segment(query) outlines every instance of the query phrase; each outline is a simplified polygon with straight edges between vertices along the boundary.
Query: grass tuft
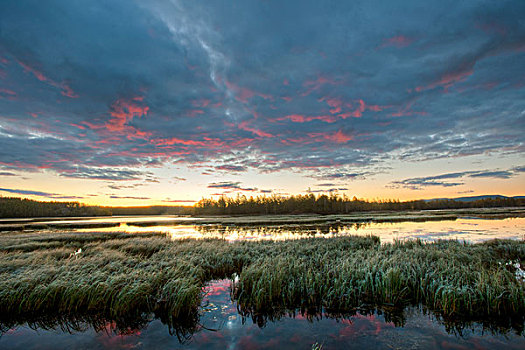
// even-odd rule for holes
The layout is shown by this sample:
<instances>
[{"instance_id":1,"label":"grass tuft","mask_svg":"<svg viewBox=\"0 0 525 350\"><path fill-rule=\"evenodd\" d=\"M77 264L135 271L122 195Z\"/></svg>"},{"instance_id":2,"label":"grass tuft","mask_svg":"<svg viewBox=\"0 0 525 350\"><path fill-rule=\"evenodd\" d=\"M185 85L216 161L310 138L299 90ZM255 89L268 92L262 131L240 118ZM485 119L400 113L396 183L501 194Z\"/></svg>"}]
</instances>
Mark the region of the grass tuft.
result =
<instances>
[{"instance_id":1,"label":"grass tuft","mask_svg":"<svg viewBox=\"0 0 525 350\"><path fill-rule=\"evenodd\" d=\"M143 319L147 315L153 314L173 327L173 332L179 335L195 328L198 321L198 308L204 295L203 288L208 280L239 276L232 288L232 294L242 314L257 319L265 315L283 315L296 310L342 312L379 308L393 308L420 304L447 319L473 319L478 320L509 319L522 330L525 311L524 282L516 277L516 266L525 266L525 241L497 240L479 244L468 244L456 241L440 241L432 243L412 241L381 245L377 237L312 238L289 241L236 242L232 243L217 239L171 241L162 235L109 233L67 234L55 233L21 234L3 234L0 244L0 320L2 328L18 320L44 320L52 315L64 315L76 320L100 320L100 315L113 320ZM82 248L80 255L72 254Z\"/></svg>"}]
</instances>

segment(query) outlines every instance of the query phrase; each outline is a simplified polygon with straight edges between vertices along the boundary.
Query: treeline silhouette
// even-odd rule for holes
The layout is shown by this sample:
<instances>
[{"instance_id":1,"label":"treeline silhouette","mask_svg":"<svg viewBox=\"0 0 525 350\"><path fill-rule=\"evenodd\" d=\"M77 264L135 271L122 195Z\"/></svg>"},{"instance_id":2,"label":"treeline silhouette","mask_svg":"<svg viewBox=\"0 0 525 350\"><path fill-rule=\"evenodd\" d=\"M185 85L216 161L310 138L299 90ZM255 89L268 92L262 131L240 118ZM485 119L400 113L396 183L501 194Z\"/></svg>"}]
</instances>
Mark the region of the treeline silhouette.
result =
<instances>
[{"instance_id":1,"label":"treeline silhouette","mask_svg":"<svg viewBox=\"0 0 525 350\"><path fill-rule=\"evenodd\" d=\"M194 210L192 206L144 206L140 207L105 207L112 212L112 215L190 215L194 214Z\"/></svg>"},{"instance_id":2,"label":"treeline silhouette","mask_svg":"<svg viewBox=\"0 0 525 350\"><path fill-rule=\"evenodd\" d=\"M194 213L193 207L173 206L124 207L113 207L91 206L86 205L76 202L44 202L27 199L4 197L0 197L0 217L5 218L49 217L71 217L123 215L189 215Z\"/></svg>"},{"instance_id":3,"label":"treeline silhouette","mask_svg":"<svg viewBox=\"0 0 525 350\"><path fill-rule=\"evenodd\" d=\"M81 204L77 202L43 202L26 199L4 197L0 197L0 217L7 218L41 217L61 217L84 216L97 216L110 215L113 213L107 208L96 206L89 206Z\"/></svg>"},{"instance_id":4,"label":"treeline silhouette","mask_svg":"<svg viewBox=\"0 0 525 350\"><path fill-rule=\"evenodd\" d=\"M269 196L248 197L244 196L230 197L223 196L216 199L201 199L194 207L184 206L154 206L132 207L109 207L85 205L77 202L44 202L26 199L5 197L0 197L0 217L6 218L95 216L126 215L264 215L287 214L346 214L354 212L377 211L396 211L419 210L472 208L511 207L520 207L525 206L525 198L514 198L510 197L496 198L488 198L472 201L458 201L449 199L401 201L397 200L381 200L369 201L337 194L321 195L308 194L285 197L275 195Z\"/></svg>"},{"instance_id":5,"label":"treeline silhouette","mask_svg":"<svg viewBox=\"0 0 525 350\"><path fill-rule=\"evenodd\" d=\"M305 195L293 195L288 197L276 196L263 196L253 197L239 196L232 198L223 196L217 199L201 199L195 206L195 215L240 215L244 214L255 215L288 214L306 214L310 213L323 214L345 214L354 212L375 211L394 211L417 210L474 208L509 207L525 206L525 199L508 197L500 198L488 198L472 201L459 201L448 199L402 201L396 200L383 200L369 201L336 194L327 195L323 194L316 196L312 194Z\"/></svg>"}]
</instances>

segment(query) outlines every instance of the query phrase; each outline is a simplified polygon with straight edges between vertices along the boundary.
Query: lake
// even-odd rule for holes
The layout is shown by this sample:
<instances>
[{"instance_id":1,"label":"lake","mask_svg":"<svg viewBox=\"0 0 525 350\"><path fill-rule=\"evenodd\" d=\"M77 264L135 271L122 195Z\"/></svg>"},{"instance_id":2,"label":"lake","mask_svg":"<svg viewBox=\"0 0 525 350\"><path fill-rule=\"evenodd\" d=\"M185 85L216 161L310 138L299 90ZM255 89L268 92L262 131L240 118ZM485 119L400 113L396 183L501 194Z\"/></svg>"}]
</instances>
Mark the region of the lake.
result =
<instances>
[{"instance_id":1,"label":"lake","mask_svg":"<svg viewBox=\"0 0 525 350\"><path fill-rule=\"evenodd\" d=\"M434 241L440 239L455 239L473 242L480 242L496 238L517 239L525 239L525 208L493 208L489 209L433 210L434 211L358 213L353 215L284 215L262 216L220 217L145 216L100 217L86 218L64 218L0 219L0 231L45 232L63 230L78 232L126 232L130 233L149 232L157 232L165 234L174 239L193 239L218 238L231 241L240 240L282 240L309 237L332 237L346 235L375 235L380 237L383 243L391 242L395 240L418 239L425 241Z\"/></svg>"},{"instance_id":2,"label":"lake","mask_svg":"<svg viewBox=\"0 0 525 350\"><path fill-rule=\"evenodd\" d=\"M174 349L271 349L275 348L298 349L483 349L524 349L525 338L519 331L486 327L478 323L444 323L433 313L414 307L407 308L400 313L391 314L375 311L358 311L352 315L302 314L298 311L295 315L271 316L256 318L241 315L229 296L230 280L211 281L205 290L206 294L201 307L199 325L194 329L177 334L157 318L137 328L119 328L115 322L109 321L98 323L96 327L88 323L76 322L58 324L53 322L34 325L23 324L3 330L0 339L0 349Z\"/></svg>"}]
</instances>

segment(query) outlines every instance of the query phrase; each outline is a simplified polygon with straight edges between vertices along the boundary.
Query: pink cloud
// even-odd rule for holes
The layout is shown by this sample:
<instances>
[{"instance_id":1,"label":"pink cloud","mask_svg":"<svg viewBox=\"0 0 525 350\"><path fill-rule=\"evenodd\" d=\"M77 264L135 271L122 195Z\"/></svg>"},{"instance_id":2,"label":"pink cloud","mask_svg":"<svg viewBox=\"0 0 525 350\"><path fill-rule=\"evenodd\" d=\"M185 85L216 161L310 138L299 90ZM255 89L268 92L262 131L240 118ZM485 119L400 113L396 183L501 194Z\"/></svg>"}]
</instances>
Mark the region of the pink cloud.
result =
<instances>
[{"instance_id":1,"label":"pink cloud","mask_svg":"<svg viewBox=\"0 0 525 350\"><path fill-rule=\"evenodd\" d=\"M353 139L353 136L344 133L340 130L334 133L310 133L307 135L313 138L317 141L327 140L336 143L345 143Z\"/></svg>"},{"instance_id":2,"label":"pink cloud","mask_svg":"<svg viewBox=\"0 0 525 350\"><path fill-rule=\"evenodd\" d=\"M339 84L334 80L323 76L317 76L319 77L315 80L308 80L303 83L303 87L307 88L307 90L302 93L301 92L301 96L306 96L319 89L326 84L335 85Z\"/></svg>"},{"instance_id":3,"label":"pink cloud","mask_svg":"<svg viewBox=\"0 0 525 350\"><path fill-rule=\"evenodd\" d=\"M87 128L85 126L73 123L68 124L71 126L73 126L79 129L84 130Z\"/></svg>"},{"instance_id":4,"label":"pink cloud","mask_svg":"<svg viewBox=\"0 0 525 350\"><path fill-rule=\"evenodd\" d=\"M208 99L199 99L195 100L192 100L191 102L194 107L198 107L203 108L207 107L210 103L211 101Z\"/></svg>"},{"instance_id":5,"label":"pink cloud","mask_svg":"<svg viewBox=\"0 0 525 350\"><path fill-rule=\"evenodd\" d=\"M200 109L196 109L194 110L190 110L186 112L186 116L187 115L191 117L194 117L200 114L204 114L204 111Z\"/></svg>"},{"instance_id":6,"label":"pink cloud","mask_svg":"<svg viewBox=\"0 0 525 350\"><path fill-rule=\"evenodd\" d=\"M419 111L413 111L412 108L414 101L411 101L405 105L396 112L390 114L391 116L398 117L416 115L427 115L427 112Z\"/></svg>"},{"instance_id":7,"label":"pink cloud","mask_svg":"<svg viewBox=\"0 0 525 350\"><path fill-rule=\"evenodd\" d=\"M17 59L18 64L23 68L24 72L29 73L35 76L38 80L46 83L61 90L61 94L67 97L74 98L78 98L78 96L69 86L69 85L64 82L57 82L45 76L43 73Z\"/></svg>"},{"instance_id":8,"label":"pink cloud","mask_svg":"<svg viewBox=\"0 0 525 350\"><path fill-rule=\"evenodd\" d=\"M414 89L417 92L433 89L437 87L442 87L445 92L448 92L449 88L458 83L464 81L473 74L473 67L474 63L469 64L467 69L463 69L456 71L444 74L437 80L428 85L424 86L419 86Z\"/></svg>"},{"instance_id":9,"label":"pink cloud","mask_svg":"<svg viewBox=\"0 0 525 350\"><path fill-rule=\"evenodd\" d=\"M142 103L143 99L141 96L128 99L118 99L111 105L109 114L111 118L106 122L102 124L94 123L87 121L83 121L78 125L71 125L81 129L84 125L97 132L103 139L96 141L95 144L118 144L119 140L119 136L124 136L128 139L138 138L141 139L149 139L153 133L150 132L142 131L128 124L136 117L146 116L150 108Z\"/></svg>"},{"instance_id":10,"label":"pink cloud","mask_svg":"<svg viewBox=\"0 0 525 350\"><path fill-rule=\"evenodd\" d=\"M225 149L227 148L224 142L218 139L211 138L207 137L203 137L202 140L183 139L175 137L169 138L159 138L150 140L150 144L151 143L157 146L163 147L164 149L169 148L165 146L177 146L181 147L190 146L194 146L212 148L221 148ZM188 154L193 152L191 150L187 151L183 151L179 148L177 148L175 153L180 154Z\"/></svg>"},{"instance_id":11,"label":"pink cloud","mask_svg":"<svg viewBox=\"0 0 525 350\"><path fill-rule=\"evenodd\" d=\"M206 143L201 141L187 140L182 139L174 137L171 137L173 138L151 140L151 142L158 146L169 145L182 145L201 146L206 146Z\"/></svg>"},{"instance_id":12,"label":"pink cloud","mask_svg":"<svg viewBox=\"0 0 525 350\"><path fill-rule=\"evenodd\" d=\"M343 109L352 109L353 105L352 103L343 103L343 101L337 98L323 97L318 101L325 101L331 109L330 108L330 113L335 114L342 119L346 119L351 117L358 118L362 117L363 112L366 110L377 112L381 111L386 108L391 106L367 105L364 100L361 99L357 100L357 107L353 110L347 110L343 112Z\"/></svg>"},{"instance_id":13,"label":"pink cloud","mask_svg":"<svg viewBox=\"0 0 525 350\"><path fill-rule=\"evenodd\" d=\"M239 129L251 132L256 135L260 137L270 138L274 136L273 135L268 133L261 130L256 129L248 126L248 122L246 121L242 122L238 125L238 127Z\"/></svg>"},{"instance_id":14,"label":"pink cloud","mask_svg":"<svg viewBox=\"0 0 525 350\"><path fill-rule=\"evenodd\" d=\"M252 90L244 87L239 86L231 82L225 80L225 84L228 89L234 92L236 100L246 103L252 98L255 96L258 96L264 99L268 99L273 100L273 97L270 95L255 91Z\"/></svg>"},{"instance_id":15,"label":"pink cloud","mask_svg":"<svg viewBox=\"0 0 525 350\"><path fill-rule=\"evenodd\" d=\"M330 115L322 116L324 115L316 116L307 116L296 114L291 114L293 115L289 115L282 117L274 119L276 121L280 121L289 120L296 123L302 123L309 122L314 120L318 120L323 121L328 123L332 123L336 121L335 117Z\"/></svg>"},{"instance_id":16,"label":"pink cloud","mask_svg":"<svg viewBox=\"0 0 525 350\"><path fill-rule=\"evenodd\" d=\"M382 44L380 48L392 46L399 48L405 47L410 45L413 41L413 39L402 35L397 35L399 36L396 36L384 39Z\"/></svg>"},{"instance_id":17,"label":"pink cloud","mask_svg":"<svg viewBox=\"0 0 525 350\"><path fill-rule=\"evenodd\" d=\"M255 139L253 138L239 138L230 143L234 147L244 147L249 145L252 144Z\"/></svg>"},{"instance_id":18,"label":"pink cloud","mask_svg":"<svg viewBox=\"0 0 525 350\"><path fill-rule=\"evenodd\" d=\"M331 114L337 114L341 112L342 110L342 101L339 99L335 98L331 98L325 99L323 98L326 102L332 108L329 110Z\"/></svg>"},{"instance_id":19,"label":"pink cloud","mask_svg":"<svg viewBox=\"0 0 525 350\"><path fill-rule=\"evenodd\" d=\"M124 132L133 130L137 131L136 129L127 125L133 118L137 117L141 117L148 114L149 108L148 106L141 106L135 103L138 100L133 99L129 101L123 99L119 99L111 105L111 110L110 114L112 118L105 125L106 129L113 132Z\"/></svg>"},{"instance_id":20,"label":"pink cloud","mask_svg":"<svg viewBox=\"0 0 525 350\"><path fill-rule=\"evenodd\" d=\"M13 91L8 89L2 88L0 88L0 98L5 99L11 100L15 100L17 95L16 92Z\"/></svg>"}]
</instances>

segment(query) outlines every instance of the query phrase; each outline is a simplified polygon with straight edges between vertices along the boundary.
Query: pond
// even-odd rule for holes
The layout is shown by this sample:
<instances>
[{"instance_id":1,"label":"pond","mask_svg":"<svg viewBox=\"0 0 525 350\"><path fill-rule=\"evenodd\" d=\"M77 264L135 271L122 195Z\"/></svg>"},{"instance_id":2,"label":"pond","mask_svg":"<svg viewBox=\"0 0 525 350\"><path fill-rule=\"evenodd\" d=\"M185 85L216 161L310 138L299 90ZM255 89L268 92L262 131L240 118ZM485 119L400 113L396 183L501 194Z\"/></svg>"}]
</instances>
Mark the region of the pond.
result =
<instances>
[{"instance_id":1,"label":"pond","mask_svg":"<svg viewBox=\"0 0 525 350\"><path fill-rule=\"evenodd\" d=\"M360 235L364 236L375 235L380 237L382 243L390 243L395 240L418 239L425 241L434 241L440 239L451 239L464 240L475 243L497 238L514 239L525 239L525 217L499 219L461 218L453 220L423 221L381 222L327 223L303 224L243 225L223 224L173 225L140 226L129 223L123 223L116 227L98 228L96 232L123 232L134 233L157 232L166 234L172 239L193 239L218 238L230 241L245 240L281 240L296 239L308 237L322 237L326 238L349 235ZM73 229L78 232L91 232L95 229Z\"/></svg>"},{"instance_id":2,"label":"pond","mask_svg":"<svg viewBox=\"0 0 525 350\"><path fill-rule=\"evenodd\" d=\"M425 241L434 241L440 239L451 239L464 240L475 243L497 238L525 240L525 208L494 208L492 209L446 210L403 212L388 212L358 213L350 215L283 215L261 216L221 217L155 216L125 216L81 218L56 218L0 219L0 231L51 232L63 230L69 232L125 232L132 233L155 232L166 234L173 239L191 239L218 238L230 241L245 240L284 240L308 237L332 237L350 235L378 235L384 244L395 240L418 239Z\"/></svg>"},{"instance_id":3,"label":"pond","mask_svg":"<svg viewBox=\"0 0 525 350\"><path fill-rule=\"evenodd\" d=\"M357 311L350 315L332 315L325 312L311 315L298 311L293 314L253 317L242 315L230 297L230 279L209 282L200 310L200 319L194 327L175 331L157 318L135 327L119 327L118 323L110 321L93 324L80 322L50 321L29 325L23 324L4 329L0 338L0 348L5 349L171 349L270 349L275 348L298 349L501 349L523 349L525 341L522 330L495 328L489 328L478 323L446 323L432 313L413 306L399 312Z\"/></svg>"}]
</instances>

